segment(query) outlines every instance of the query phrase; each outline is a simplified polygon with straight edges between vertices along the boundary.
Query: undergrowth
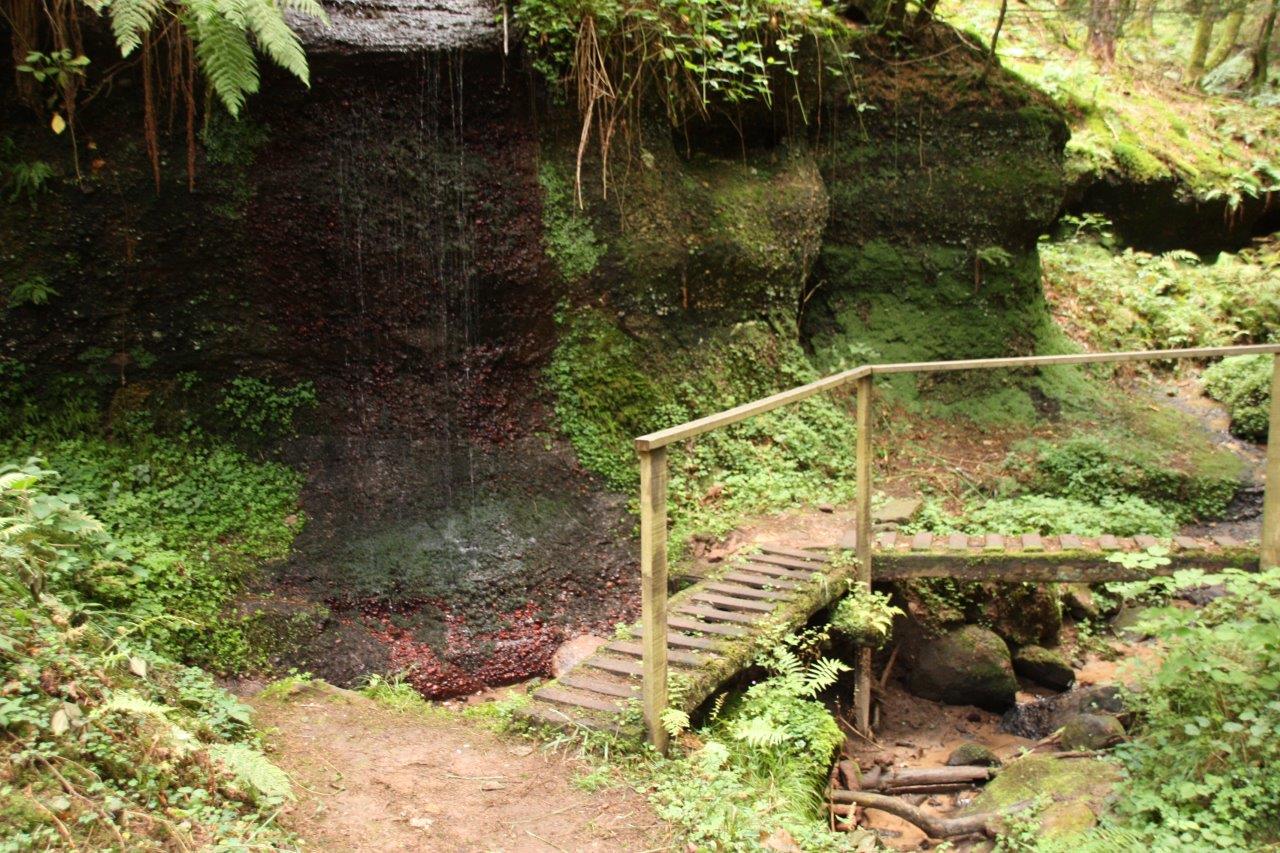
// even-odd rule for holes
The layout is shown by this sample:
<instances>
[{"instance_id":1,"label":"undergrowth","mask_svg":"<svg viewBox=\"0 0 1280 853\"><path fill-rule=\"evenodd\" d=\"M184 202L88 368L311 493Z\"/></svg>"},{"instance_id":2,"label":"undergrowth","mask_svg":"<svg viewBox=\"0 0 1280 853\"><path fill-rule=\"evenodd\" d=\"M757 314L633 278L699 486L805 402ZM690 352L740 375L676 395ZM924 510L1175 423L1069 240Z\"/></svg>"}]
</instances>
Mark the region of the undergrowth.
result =
<instances>
[{"instance_id":1,"label":"undergrowth","mask_svg":"<svg viewBox=\"0 0 1280 853\"><path fill-rule=\"evenodd\" d=\"M294 839L274 825L275 814L291 793L287 777L263 755L250 727L249 709L216 685L204 672L175 663L152 639L156 626L182 622L178 615L140 605L148 568L70 493L58 487L53 475L32 462L0 469L0 675L0 725L6 733L4 771L0 773L0 825L6 827L1 849L237 849L288 846Z\"/></svg>"},{"instance_id":2,"label":"undergrowth","mask_svg":"<svg viewBox=\"0 0 1280 853\"><path fill-rule=\"evenodd\" d=\"M1274 355L1229 357L1205 370L1203 377L1205 393L1226 405L1230 414L1230 431L1237 436L1256 441L1266 440L1268 428Z\"/></svg>"}]
</instances>

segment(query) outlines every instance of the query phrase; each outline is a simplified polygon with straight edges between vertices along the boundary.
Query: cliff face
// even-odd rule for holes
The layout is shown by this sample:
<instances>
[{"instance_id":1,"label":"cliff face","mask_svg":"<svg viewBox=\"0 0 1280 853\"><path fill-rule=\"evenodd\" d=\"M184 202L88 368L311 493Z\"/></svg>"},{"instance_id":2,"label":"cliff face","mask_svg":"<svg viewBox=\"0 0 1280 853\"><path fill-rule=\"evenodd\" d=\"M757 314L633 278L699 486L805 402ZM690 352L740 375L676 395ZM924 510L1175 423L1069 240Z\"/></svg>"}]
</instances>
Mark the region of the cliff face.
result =
<instances>
[{"instance_id":1,"label":"cliff face","mask_svg":"<svg viewBox=\"0 0 1280 853\"><path fill-rule=\"evenodd\" d=\"M36 206L0 205L0 247L6 283L41 274L61 294L53 303L5 312L4 355L33 364L36 378L76 371L108 401L122 382L163 388L194 373L211 401L225 382L241 374L317 384L322 407L303 432L279 451L306 471L308 527L273 583L312 603L305 630L286 631L276 658L341 681L372 669L419 667L419 687L441 694L538 672L564 633L621 619L635 607L630 518L618 493L631 475L628 437L652 427L773 390L852 359L1012 354L1050 345L1034 242L1059 209L1064 126L1054 113L1004 82L980 82L964 62L927 79L877 64L863 70L871 106L856 115L830 97L822 125L786 127L745 147L714 129L682 139L655 125L639 130L606 198L590 176L583 210L573 200L576 117L546 102L536 81L500 53L500 29L479 5L352 4L337 7L338 29L316 40L311 92L272 78L243 123L214 122L203 145L196 191L188 193L173 149L159 193L151 184L127 93L95 104L80 117L96 153L81 190L66 182ZM64 155L27 119L15 141L57 163ZM1011 411L1046 402L1054 387L1023 387L999 404ZM268 628L279 605L251 605Z\"/></svg>"}]
</instances>

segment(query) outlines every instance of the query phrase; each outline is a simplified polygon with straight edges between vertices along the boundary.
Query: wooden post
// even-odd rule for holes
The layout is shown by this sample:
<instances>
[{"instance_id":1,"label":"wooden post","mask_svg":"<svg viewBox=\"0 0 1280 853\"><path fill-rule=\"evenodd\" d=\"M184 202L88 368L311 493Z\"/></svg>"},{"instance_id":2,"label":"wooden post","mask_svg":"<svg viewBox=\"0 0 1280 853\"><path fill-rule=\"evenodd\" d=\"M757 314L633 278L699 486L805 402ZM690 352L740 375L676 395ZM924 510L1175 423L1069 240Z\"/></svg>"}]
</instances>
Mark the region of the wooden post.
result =
<instances>
[{"instance_id":1,"label":"wooden post","mask_svg":"<svg viewBox=\"0 0 1280 853\"><path fill-rule=\"evenodd\" d=\"M1280 565L1280 353L1273 356L1273 366L1267 447L1265 465L1265 485L1260 546L1260 568L1267 568Z\"/></svg>"},{"instance_id":2,"label":"wooden post","mask_svg":"<svg viewBox=\"0 0 1280 853\"><path fill-rule=\"evenodd\" d=\"M649 742L661 753L666 754L668 737L660 716L667 706L667 536L666 502L667 494L667 455L665 447L640 451L640 524L642 623L642 662L643 670L642 693L643 716Z\"/></svg>"},{"instance_id":3,"label":"wooden post","mask_svg":"<svg viewBox=\"0 0 1280 853\"><path fill-rule=\"evenodd\" d=\"M874 538L871 503L872 485L872 429L871 424L873 377L869 374L856 380L856 529L856 557L858 561L857 582L869 589L871 581L871 557ZM856 727L864 736L870 736L871 668L872 649L859 648L856 669L855 697Z\"/></svg>"}]
</instances>

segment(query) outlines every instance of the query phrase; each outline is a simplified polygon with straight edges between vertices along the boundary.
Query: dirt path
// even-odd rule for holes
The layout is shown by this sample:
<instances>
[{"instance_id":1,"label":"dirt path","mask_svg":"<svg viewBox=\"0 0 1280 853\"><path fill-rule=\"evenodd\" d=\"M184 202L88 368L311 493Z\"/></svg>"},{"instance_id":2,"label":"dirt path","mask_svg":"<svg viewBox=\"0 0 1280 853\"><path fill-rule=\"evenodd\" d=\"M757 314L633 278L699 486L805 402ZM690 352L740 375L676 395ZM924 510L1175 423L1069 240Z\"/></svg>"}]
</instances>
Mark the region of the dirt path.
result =
<instances>
[{"instance_id":1,"label":"dirt path","mask_svg":"<svg viewBox=\"0 0 1280 853\"><path fill-rule=\"evenodd\" d=\"M670 849L669 832L640 796L626 787L587 792L572 782L587 771L575 761L545 754L531 744L499 736L445 713L423 714L393 710L360 695L319 683L300 686L287 699L252 697L258 725L267 731L273 759L292 776L299 802L289 807L281 820L305 839L311 849L339 851L521 851L653 851Z\"/></svg>"}]
</instances>

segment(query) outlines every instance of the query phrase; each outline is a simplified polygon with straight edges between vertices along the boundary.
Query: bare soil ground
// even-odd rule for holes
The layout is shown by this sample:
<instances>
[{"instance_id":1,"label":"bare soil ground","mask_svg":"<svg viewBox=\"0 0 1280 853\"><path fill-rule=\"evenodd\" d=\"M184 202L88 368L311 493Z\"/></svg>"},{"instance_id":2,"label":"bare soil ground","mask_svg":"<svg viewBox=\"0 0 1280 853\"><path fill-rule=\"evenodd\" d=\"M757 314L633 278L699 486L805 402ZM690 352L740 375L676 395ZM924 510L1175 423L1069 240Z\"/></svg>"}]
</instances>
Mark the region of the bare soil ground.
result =
<instances>
[{"instance_id":1,"label":"bare soil ground","mask_svg":"<svg viewBox=\"0 0 1280 853\"><path fill-rule=\"evenodd\" d=\"M671 849L670 832L640 795L624 787L586 792L572 781L587 770L570 758L547 753L529 743L502 737L443 711L424 713L394 710L358 694L317 682L300 686L283 698L251 697L258 724L267 731L273 759L292 777L298 799L280 818L316 851L481 851L485 853L563 851L655 851Z\"/></svg>"}]
</instances>

